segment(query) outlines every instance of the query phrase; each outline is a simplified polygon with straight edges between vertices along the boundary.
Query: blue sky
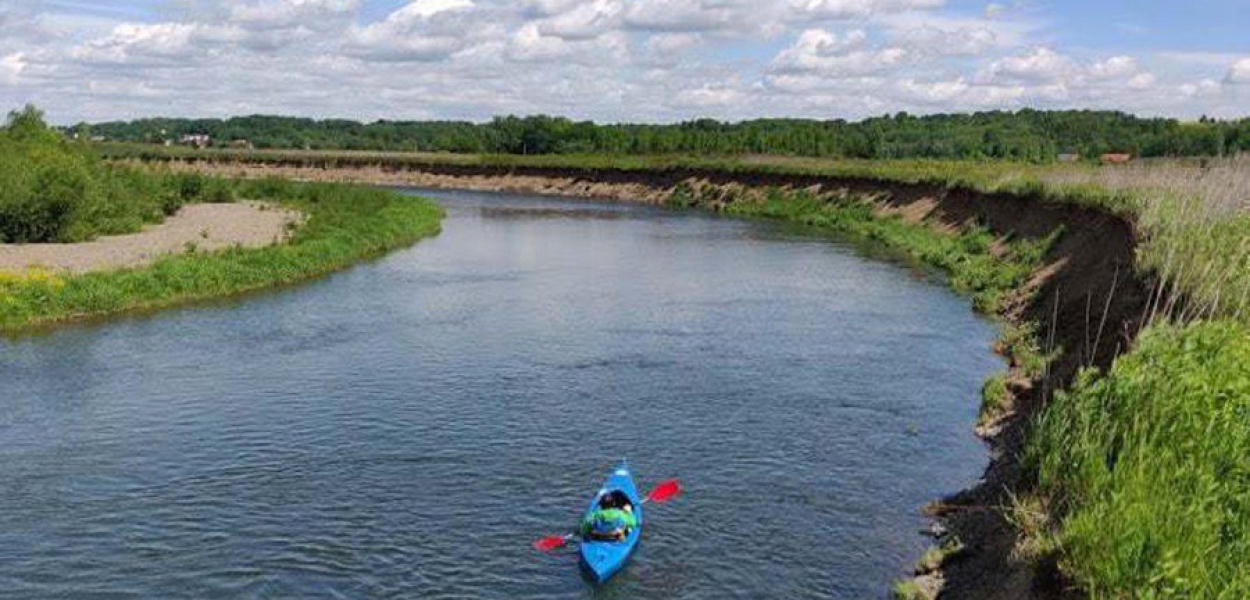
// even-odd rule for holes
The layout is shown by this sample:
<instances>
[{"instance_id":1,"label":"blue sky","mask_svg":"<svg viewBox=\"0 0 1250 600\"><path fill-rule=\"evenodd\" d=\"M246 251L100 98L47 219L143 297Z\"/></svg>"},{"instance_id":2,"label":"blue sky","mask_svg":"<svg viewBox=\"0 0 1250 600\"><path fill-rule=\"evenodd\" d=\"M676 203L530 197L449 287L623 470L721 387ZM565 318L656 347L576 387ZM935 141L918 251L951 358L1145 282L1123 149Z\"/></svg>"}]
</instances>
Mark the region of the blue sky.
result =
<instances>
[{"instance_id":1,"label":"blue sky","mask_svg":"<svg viewBox=\"0 0 1250 600\"><path fill-rule=\"evenodd\" d=\"M479 120L506 113L551 113L598 120L669 121L701 116L731 119L776 116L855 118L903 110L917 113L1026 108L1114 108L1147 115L1240 117L1250 115L1250 0L1173 1L975 0L0 0L0 104L39 103L59 122L159 115L214 116L257 113L359 118L450 118Z\"/></svg>"}]
</instances>

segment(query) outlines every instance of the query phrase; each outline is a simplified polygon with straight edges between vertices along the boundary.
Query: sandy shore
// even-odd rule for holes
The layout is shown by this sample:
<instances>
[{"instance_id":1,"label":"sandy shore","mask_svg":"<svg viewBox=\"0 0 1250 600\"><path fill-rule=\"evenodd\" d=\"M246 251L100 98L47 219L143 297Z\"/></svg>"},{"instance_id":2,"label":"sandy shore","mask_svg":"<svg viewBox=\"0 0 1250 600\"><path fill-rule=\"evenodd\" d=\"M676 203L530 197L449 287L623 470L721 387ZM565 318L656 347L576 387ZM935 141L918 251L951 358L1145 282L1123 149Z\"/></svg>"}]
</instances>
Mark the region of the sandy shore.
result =
<instances>
[{"instance_id":1,"label":"sandy shore","mask_svg":"<svg viewBox=\"0 0 1250 600\"><path fill-rule=\"evenodd\" d=\"M70 244L0 244L0 271L23 272L33 268L75 273L145 265L166 254L220 249L232 246L259 247L285 241L289 232L288 225L301 219L298 213L258 203L188 205L162 223L135 234L105 237L89 242Z\"/></svg>"}]
</instances>

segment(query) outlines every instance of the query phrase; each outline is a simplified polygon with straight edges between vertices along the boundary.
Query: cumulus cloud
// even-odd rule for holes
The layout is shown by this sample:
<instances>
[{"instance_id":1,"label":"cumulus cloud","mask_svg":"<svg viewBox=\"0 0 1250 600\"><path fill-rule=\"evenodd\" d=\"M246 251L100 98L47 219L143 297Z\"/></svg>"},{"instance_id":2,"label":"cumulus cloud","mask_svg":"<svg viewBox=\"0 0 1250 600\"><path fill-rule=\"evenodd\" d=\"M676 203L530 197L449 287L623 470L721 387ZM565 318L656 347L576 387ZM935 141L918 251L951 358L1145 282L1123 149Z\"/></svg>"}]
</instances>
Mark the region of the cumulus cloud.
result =
<instances>
[{"instance_id":1,"label":"cumulus cloud","mask_svg":"<svg viewBox=\"0 0 1250 600\"><path fill-rule=\"evenodd\" d=\"M887 70L897 65L907 57L908 52L899 47L867 48L867 34L862 30L854 30L841 36L826 30L814 29L804 31L793 45L780 52L772 62L772 71L779 73L812 73L831 78L841 78L871 74Z\"/></svg>"},{"instance_id":2,"label":"cumulus cloud","mask_svg":"<svg viewBox=\"0 0 1250 600\"><path fill-rule=\"evenodd\" d=\"M26 66L23 54L19 53L15 53L0 58L0 81L11 85L19 82L22 73Z\"/></svg>"},{"instance_id":3,"label":"cumulus cloud","mask_svg":"<svg viewBox=\"0 0 1250 600\"><path fill-rule=\"evenodd\" d=\"M744 91L729 86L708 84L698 88L681 90L675 96L669 105L680 108L698 108L703 109L724 107L741 103L744 99Z\"/></svg>"},{"instance_id":4,"label":"cumulus cloud","mask_svg":"<svg viewBox=\"0 0 1250 600\"><path fill-rule=\"evenodd\" d=\"M1095 63L1089 67L1088 72L1091 77L1098 80L1118 80L1130 78L1138 75L1140 70L1136 59L1128 56L1116 56Z\"/></svg>"},{"instance_id":5,"label":"cumulus cloud","mask_svg":"<svg viewBox=\"0 0 1250 600\"><path fill-rule=\"evenodd\" d=\"M381 21L351 30L344 49L349 55L364 59L385 62L431 62L444 59L469 46L475 37L497 31L490 23L480 23L470 16L476 5L470 0L416 0L391 13Z\"/></svg>"},{"instance_id":6,"label":"cumulus cloud","mask_svg":"<svg viewBox=\"0 0 1250 600\"><path fill-rule=\"evenodd\" d=\"M791 6L799 15L809 18L835 20L861 19L880 14L919 10L936 9L946 4L945 0L792 0Z\"/></svg>"},{"instance_id":7,"label":"cumulus cloud","mask_svg":"<svg viewBox=\"0 0 1250 600\"><path fill-rule=\"evenodd\" d=\"M162 23L146 24L124 23L115 27L109 36L86 43L73 49L71 53L72 58L83 63L95 65L115 65L132 67L181 67L194 65L209 57L214 50L233 42L242 41L243 32L235 27L197 24L193 23Z\"/></svg>"},{"instance_id":8,"label":"cumulus cloud","mask_svg":"<svg viewBox=\"0 0 1250 600\"><path fill-rule=\"evenodd\" d=\"M1250 84L1250 56L1236 61L1230 68L1225 80L1228 84Z\"/></svg>"},{"instance_id":9,"label":"cumulus cloud","mask_svg":"<svg viewBox=\"0 0 1250 600\"><path fill-rule=\"evenodd\" d=\"M997 46L999 37L991 28L977 26L944 28L935 26L923 26L898 32L898 42L916 53L943 56L974 56L981 55Z\"/></svg>"},{"instance_id":10,"label":"cumulus cloud","mask_svg":"<svg viewBox=\"0 0 1250 600\"><path fill-rule=\"evenodd\" d=\"M354 0L265 0L261 2L235 5L231 7L228 21L243 28L254 30L305 29L316 31L335 28L349 19L358 8L358 2Z\"/></svg>"},{"instance_id":11,"label":"cumulus cloud","mask_svg":"<svg viewBox=\"0 0 1250 600\"><path fill-rule=\"evenodd\" d=\"M581 40L592 39L616 28L619 24L624 12L624 6L619 2L611 0L595 0L591 2L579 3L570 10L556 14L539 22L538 27L543 35L558 37L564 39Z\"/></svg>"},{"instance_id":12,"label":"cumulus cloud","mask_svg":"<svg viewBox=\"0 0 1250 600\"><path fill-rule=\"evenodd\" d=\"M1037 47L1020 54L1001 58L991 63L988 68L982 71L979 78L982 82L1001 81L1021 83L1051 83L1063 80L1076 72L1077 66L1073 60L1046 47Z\"/></svg>"},{"instance_id":13,"label":"cumulus cloud","mask_svg":"<svg viewBox=\"0 0 1250 600\"><path fill-rule=\"evenodd\" d=\"M12 105L33 101L46 105L55 119L107 119L170 113L170 98L180 98L175 112L191 116L256 112L367 118L484 118L503 113L556 113L609 120L670 120L702 116L745 118L765 116L857 117L894 111L933 112L1030 106L1112 108L1153 113L1244 115L1250 60L1245 54L1107 53L1061 46L1019 1L1001 0L981 13L947 7L945 0L413 0L382 3L377 0L181 0L146 18L88 16L42 11L38 2L0 0L0 103Z\"/></svg>"},{"instance_id":14,"label":"cumulus cloud","mask_svg":"<svg viewBox=\"0 0 1250 600\"><path fill-rule=\"evenodd\" d=\"M767 1L745 0L630 0L624 19L625 26L636 30L662 32L682 32L741 31L755 30L758 26L766 24L769 19Z\"/></svg>"}]
</instances>

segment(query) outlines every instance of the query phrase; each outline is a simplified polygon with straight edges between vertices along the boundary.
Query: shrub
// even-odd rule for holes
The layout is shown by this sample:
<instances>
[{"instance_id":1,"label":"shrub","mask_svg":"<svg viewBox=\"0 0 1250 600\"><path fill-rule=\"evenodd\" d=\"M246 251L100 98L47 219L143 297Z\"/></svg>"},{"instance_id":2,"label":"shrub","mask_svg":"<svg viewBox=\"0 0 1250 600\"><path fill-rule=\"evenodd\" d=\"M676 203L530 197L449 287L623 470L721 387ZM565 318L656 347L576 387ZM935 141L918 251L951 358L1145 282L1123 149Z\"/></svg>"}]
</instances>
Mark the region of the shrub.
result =
<instances>
[{"instance_id":1,"label":"shrub","mask_svg":"<svg viewBox=\"0 0 1250 600\"><path fill-rule=\"evenodd\" d=\"M102 235L134 232L147 223L157 222L189 203L234 201L233 186L224 180L195 174L178 174L129 168L104 164L83 145L71 143L43 122L41 113L30 107L10 114L8 123L0 132L0 243L70 242L86 240Z\"/></svg>"}]
</instances>

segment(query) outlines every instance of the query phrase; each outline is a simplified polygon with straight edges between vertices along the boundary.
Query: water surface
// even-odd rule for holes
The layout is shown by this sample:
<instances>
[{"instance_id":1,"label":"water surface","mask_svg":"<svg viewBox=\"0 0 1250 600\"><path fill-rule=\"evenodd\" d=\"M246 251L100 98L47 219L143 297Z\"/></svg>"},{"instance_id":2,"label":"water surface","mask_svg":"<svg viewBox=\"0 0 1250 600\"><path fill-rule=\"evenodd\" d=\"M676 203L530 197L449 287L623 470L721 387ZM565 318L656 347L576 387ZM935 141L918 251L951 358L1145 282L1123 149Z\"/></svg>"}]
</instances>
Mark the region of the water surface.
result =
<instances>
[{"instance_id":1,"label":"water surface","mask_svg":"<svg viewBox=\"0 0 1250 600\"><path fill-rule=\"evenodd\" d=\"M866 257L855 248L771 225L636 207L526 197L438 191L449 212L441 237L313 284L247 298L0 343L0 590L5 598L641 598L880 598L925 546L919 506L973 482L987 459L971 433L980 381L1000 364L988 351L994 331L959 298L916 270ZM627 456L644 489L662 478L681 477L689 492L679 503L652 509L640 552L628 570L602 589L582 581L574 554L537 555L529 542L568 529L611 465Z\"/></svg>"}]
</instances>

